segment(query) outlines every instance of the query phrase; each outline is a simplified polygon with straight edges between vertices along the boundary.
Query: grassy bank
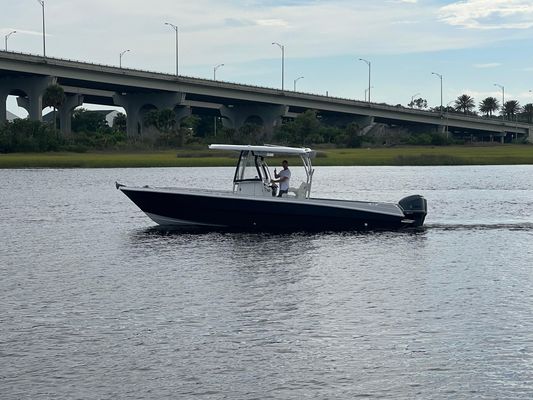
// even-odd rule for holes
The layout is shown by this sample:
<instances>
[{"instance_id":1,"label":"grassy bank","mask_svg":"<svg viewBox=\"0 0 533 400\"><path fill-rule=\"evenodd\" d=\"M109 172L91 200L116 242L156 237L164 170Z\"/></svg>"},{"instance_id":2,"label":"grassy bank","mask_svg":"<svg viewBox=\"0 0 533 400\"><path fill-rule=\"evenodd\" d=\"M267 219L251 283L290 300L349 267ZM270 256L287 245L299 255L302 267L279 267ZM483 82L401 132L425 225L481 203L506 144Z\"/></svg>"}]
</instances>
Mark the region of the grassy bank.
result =
<instances>
[{"instance_id":1,"label":"grassy bank","mask_svg":"<svg viewBox=\"0 0 533 400\"><path fill-rule=\"evenodd\" d=\"M318 166L383 165L488 165L533 164L533 145L495 145L493 146L406 147L359 149L334 149L320 150L313 163ZM236 162L236 154L203 150L180 150L176 151L114 153L110 152L74 153L22 153L0 154L0 168L104 168L127 167L189 167L234 166ZM275 165L276 160L272 160L271 165Z\"/></svg>"}]
</instances>

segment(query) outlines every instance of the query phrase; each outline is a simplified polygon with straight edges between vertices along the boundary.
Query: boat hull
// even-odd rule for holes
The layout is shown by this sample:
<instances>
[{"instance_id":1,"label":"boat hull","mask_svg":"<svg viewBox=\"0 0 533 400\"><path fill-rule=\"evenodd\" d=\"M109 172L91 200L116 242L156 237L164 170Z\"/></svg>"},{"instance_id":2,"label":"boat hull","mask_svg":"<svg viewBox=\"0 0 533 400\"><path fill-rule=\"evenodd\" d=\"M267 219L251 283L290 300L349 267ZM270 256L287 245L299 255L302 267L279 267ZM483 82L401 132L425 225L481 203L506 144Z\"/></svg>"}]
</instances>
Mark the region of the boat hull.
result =
<instances>
[{"instance_id":1,"label":"boat hull","mask_svg":"<svg viewBox=\"0 0 533 400\"><path fill-rule=\"evenodd\" d=\"M249 230L280 231L371 230L392 230L422 226L425 214L414 217L405 214L398 205L379 203L361 203L363 207L354 207L352 202L305 199L297 200L290 198L261 198L232 195L216 195L145 188L133 188L122 186L118 188L157 224L169 226L197 226Z\"/></svg>"}]
</instances>

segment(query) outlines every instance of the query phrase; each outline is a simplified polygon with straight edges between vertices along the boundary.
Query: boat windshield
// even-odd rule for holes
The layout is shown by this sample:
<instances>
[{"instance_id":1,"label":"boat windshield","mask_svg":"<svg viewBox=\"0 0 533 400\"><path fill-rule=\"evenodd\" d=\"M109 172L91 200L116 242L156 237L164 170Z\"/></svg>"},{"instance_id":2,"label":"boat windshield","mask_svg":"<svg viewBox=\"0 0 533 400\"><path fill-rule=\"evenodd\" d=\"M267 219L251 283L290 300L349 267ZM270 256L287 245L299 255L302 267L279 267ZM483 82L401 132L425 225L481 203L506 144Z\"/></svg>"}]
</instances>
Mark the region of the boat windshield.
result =
<instances>
[{"instance_id":1,"label":"boat windshield","mask_svg":"<svg viewBox=\"0 0 533 400\"><path fill-rule=\"evenodd\" d=\"M270 175L264 157L255 154L251 151L244 151L241 152L234 179L234 183L246 181L262 181L266 182L270 181Z\"/></svg>"}]
</instances>

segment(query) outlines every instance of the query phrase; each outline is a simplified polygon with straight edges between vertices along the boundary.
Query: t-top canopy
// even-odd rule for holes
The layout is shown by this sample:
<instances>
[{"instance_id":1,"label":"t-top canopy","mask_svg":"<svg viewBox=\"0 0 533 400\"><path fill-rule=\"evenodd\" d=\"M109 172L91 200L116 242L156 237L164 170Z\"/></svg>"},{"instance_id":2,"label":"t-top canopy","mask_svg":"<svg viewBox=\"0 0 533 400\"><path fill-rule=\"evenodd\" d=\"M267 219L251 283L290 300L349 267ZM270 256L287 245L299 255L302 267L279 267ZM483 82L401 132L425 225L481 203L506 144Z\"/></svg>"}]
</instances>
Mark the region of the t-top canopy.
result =
<instances>
[{"instance_id":1,"label":"t-top canopy","mask_svg":"<svg viewBox=\"0 0 533 400\"><path fill-rule=\"evenodd\" d=\"M275 155L275 154L292 155L297 155L311 157L314 155L314 151L309 148L300 148L280 146L268 145L261 146L255 145L238 145L216 144L209 145L209 149L217 150L248 151L252 151L258 153L263 153Z\"/></svg>"}]
</instances>

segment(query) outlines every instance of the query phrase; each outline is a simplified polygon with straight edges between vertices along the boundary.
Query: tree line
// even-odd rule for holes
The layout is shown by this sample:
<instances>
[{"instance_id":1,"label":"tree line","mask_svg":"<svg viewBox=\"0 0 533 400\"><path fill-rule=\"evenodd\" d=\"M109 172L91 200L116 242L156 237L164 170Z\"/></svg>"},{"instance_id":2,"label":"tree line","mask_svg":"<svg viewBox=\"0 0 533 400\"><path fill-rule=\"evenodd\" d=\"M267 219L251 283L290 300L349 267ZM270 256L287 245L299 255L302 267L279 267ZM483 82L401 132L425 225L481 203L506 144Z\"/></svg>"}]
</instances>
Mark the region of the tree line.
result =
<instances>
[{"instance_id":1,"label":"tree line","mask_svg":"<svg viewBox=\"0 0 533 400\"><path fill-rule=\"evenodd\" d=\"M441 145L462 142L448 139L442 134L410 131L406 128L396 128L370 129L355 122L343 123L326 119L317 111L309 110L292 119L287 119L271 131L253 123L246 124L238 129L227 128L222 125L221 118L205 115L192 115L177 122L175 112L170 109L150 110L145 113L142 120L141 135L129 139L126 133L126 114L118 113L114 118L112 127L108 126L104 113L79 108L74 111L72 117L72 134L62 136L57 129L57 111L66 99L63 90L59 85L52 85L45 92L43 99L44 106L54 108L52 123L43 123L22 119L18 119L0 126L0 152L86 151L91 150L154 149L171 148L216 142L242 144L253 144L274 143L303 146L308 145L318 145L340 147L351 147L393 145ZM502 106L495 97L487 97L479 103L479 111L489 118L494 116L498 110L505 119L531 123L533 119L533 104L527 104L521 107L517 100L506 101ZM441 112L455 112L470 115L476 115L476 101L470 96L464 93L455 100L453 107L435 107L430 111ZM407 105L421 109L427 108L427 101L419 97Z\"/></svg>"},{"instance_id":2,"label":"tree line","mask_svg":"<svg viewBox=\"0 0 533 400\"><path fill-rule=\"evenodd\" d=\"M500 116L509 121L513 121L533 123L533 103L528 103L523 106L516 100L509 100L502 104L494 97L489 96L482 100L476 105L475 99L471 96L467 94L462 94L455 99L453 106L443 106L443 109L439 106L428 109L434 112L445 112L460 113L477 116L482 115L490 118L495 117L497 112L500 111ZM421 98L411 100L408 104L409 108L427 109L427 100ZM476 110L476 107L479 111L479 114Z\"/></svg>"}]
</instances>

